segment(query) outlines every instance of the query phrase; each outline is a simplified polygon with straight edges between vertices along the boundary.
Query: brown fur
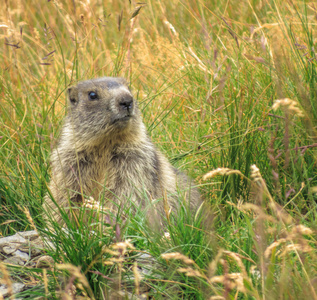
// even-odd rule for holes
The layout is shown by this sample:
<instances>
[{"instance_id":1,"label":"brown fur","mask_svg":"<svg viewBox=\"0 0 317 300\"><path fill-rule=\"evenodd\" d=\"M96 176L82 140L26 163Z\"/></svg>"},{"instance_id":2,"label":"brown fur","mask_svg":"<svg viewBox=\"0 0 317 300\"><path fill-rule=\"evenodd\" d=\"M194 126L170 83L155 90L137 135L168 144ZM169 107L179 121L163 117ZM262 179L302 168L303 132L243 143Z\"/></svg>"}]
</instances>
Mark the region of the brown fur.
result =
<instances>
[{"instance_id":1,"label":"brown fur","mask_svg":"<svg viewBox=\"0 0 317 300\"><path fill-rule=\"evenodd\" d=\"M167 159L156 149L147 134L137 102L133 98L125 80L121 78L104 77L80 82L68 90L68 113L61 134L58 146L53 151L51 157L52 177L49 188L53 197L59 206L70 212L70 207L74 207L83 203L83 198L92 197L99 201L100 195L104 195L104 199L109 200L107 207L114 208L113 203L121 204L128 198L145 208L145 198L152 199L166 198L170 207L175 209L177 201L177 188L188 189L190 182L186 176L171 166ZM60 220L60 214L51 198L47 195L44 206L51 213L55 219ZM195 189L191 189L191 206L195 211L201 203L199 192ZM164 211L164 201L159 201L156 207L161 215ZM93 92L98 95L98 99L90 99L89 92Z\"/></svg>"}]
</instances>

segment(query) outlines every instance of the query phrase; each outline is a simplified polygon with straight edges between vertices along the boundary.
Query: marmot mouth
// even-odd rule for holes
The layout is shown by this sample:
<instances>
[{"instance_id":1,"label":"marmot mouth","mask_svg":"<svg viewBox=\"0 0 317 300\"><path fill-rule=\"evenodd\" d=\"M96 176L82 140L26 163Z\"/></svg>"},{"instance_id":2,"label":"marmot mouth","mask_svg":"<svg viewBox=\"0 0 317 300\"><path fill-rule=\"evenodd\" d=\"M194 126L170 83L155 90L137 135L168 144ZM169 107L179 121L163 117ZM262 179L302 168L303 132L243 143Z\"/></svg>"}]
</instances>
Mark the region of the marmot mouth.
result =
<instances>
[{"instance_id":1,"label":"marmot mouth","mask_svg":"<svg viewBox=\"0 0 317 300\"><path fill-rule=\"evenodd\" d=\"M113 120L111 124L122 123L127 123L132 117L132 115L126 115L128 116L120 117L119 117Z\"/></svg>"}]
</instances>

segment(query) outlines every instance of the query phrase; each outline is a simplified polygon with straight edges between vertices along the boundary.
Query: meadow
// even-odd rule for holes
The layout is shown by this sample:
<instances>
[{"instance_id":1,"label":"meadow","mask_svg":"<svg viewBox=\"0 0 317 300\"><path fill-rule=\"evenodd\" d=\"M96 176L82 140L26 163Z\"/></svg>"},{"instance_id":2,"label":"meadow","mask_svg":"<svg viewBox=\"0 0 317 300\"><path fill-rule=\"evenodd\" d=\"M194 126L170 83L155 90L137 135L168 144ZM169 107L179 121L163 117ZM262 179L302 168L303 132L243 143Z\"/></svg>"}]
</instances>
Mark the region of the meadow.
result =
<instances>
[{"instance_id":1,"label":"meadow","mask_svg":"<svg viewBox=\"0 0 317 300\"><path fill-rule=\"evenodd\" d=\"M21 1L5 0L0 6L0 237L35 228L56 246L47 252L55 261L54 268L47 270L39 268L4 266L0 261L0 281L4 281L3 269L8 271L12 280L31 283L29 289L11 298L34 299L110 299L112 291L122 292L121 300L144 295L145 299L317 299L317 100L317 32L317 6L314 2L294 0L250 0L246 1L166 0L141 2L129 1L75 0ZM79 229L69 221L67 232L54 223L55 232L48 231L42 206L50 178L49 155L57 140L66 111L66 89L77 81L103 76L121 76L127 79L143 113L143 120L153 141L175 166L193 177L205 201L210 204L211 216L207 226L201 226L201 221L182 210L166 218L166 237L152 230L143 211L133 213L123 207L113 222L101 223L93 219L94 228L81 222ZM141 254L149 255L153 263L147 272L140 272L136 265L143 263L134 258Z\"/></svg>"}]
</instances>

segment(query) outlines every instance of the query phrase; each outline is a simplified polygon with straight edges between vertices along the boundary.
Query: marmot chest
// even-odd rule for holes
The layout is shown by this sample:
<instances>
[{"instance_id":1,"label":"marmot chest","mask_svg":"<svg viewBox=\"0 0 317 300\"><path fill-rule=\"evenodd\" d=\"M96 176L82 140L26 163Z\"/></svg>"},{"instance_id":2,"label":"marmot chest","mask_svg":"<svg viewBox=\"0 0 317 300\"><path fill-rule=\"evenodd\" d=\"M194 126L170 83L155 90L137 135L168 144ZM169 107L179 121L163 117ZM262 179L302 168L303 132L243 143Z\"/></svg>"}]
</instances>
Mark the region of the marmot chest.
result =
<instances>
[{"instance_id":1,"label":"marmot chest","mask_svg":"<svg viewBox=\"0 0 317 300\"><path fill-rule=\"evenodd\" d=\"M159 174L160 170L158 160L154 152L144 151L141 149L129 148L131 149L114 149L111 151L104 149L101 153L100 150L87 154L82 154L81 164L82 164L81 168L87 170L89 174L86 174L86 179L88 179L87 186L89 186L96 191L96 182L100 188L104 187L108 190L117 195L122 194L126 194L133 189L145 189L152 193L153 193L159 183Z\"/></svg>"}]
</instances>

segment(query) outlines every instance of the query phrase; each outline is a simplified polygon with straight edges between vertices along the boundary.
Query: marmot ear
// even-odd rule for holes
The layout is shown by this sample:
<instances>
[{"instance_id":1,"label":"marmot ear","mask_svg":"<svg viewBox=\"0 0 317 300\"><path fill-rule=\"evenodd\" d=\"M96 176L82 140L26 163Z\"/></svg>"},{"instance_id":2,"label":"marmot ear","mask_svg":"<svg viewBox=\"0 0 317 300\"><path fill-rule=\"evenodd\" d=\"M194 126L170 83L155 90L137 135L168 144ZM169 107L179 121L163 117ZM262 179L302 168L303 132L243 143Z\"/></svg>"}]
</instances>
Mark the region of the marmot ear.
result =
<instances>
[{"instance_id":1,"label":"marmot ear","mask_svg":"<svg viewBox=\"0 0 317 300\"><path fill-rule=\"evenodd\" d=\"M78 102L78 90L76 86L73 86L68 88L68 96L69 102L73 105L77 104Z\"/></svg>"},{"instance_id":2,"label":"marmot ear","mask_svg":"<svg viewBox=\"0 0 317 300\"><path fill-rule=\"evenodd\" d=\"M129 87L129 84L125 78L119 77L118 80L119 83L125 86Z\"/></svg>"}]
</instances>

